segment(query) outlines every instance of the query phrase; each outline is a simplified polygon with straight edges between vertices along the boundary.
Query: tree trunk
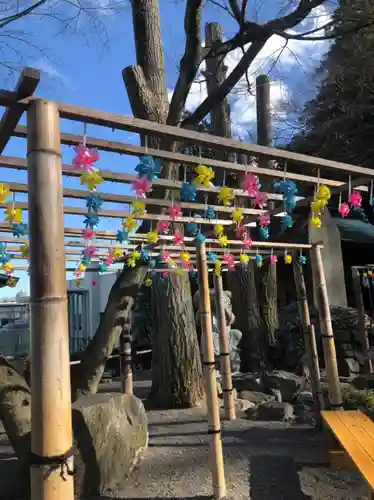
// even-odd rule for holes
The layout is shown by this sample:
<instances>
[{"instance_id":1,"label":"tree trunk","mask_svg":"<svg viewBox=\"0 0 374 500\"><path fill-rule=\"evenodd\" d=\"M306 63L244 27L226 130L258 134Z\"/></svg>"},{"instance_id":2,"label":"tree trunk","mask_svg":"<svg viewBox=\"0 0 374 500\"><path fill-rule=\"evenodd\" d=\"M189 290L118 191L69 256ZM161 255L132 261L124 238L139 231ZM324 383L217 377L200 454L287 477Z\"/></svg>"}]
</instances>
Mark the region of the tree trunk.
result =
<instances>
[{"instance_id":1,"label":"tree trunk","mask_svg":"<svg viewBox=\"0 0 374 500\"><path fill-rule=\"evenodd\" d=\"M235 272L227 273L228 277L229 288L232 293L232 298L233 312L236 317L234 327L240 330L243 335L239 346L242 351L241 360L241 371L246 372L260 372L264 365L264 341L263 337L264 329L258 302L255 278L255 271L253 262L251 259L247 266L237 265ZM244 289L247 293L242 293Z\"/></svg>"},{"instance_id":2,"label":"tree trunk","mask_svg":"<svg viewBox=\"0 0 374 500\"><path fill-rule=\"evenodd\" d=\"M271 346L275 344L275 333L279 326L277 296L277 265L271 264L269 259L265 259L260 280L261 294L261 313L267 333L267 345Z\"/></svg>"},{"instance_id":3,"label":"tree trunk","mask_svg":"<svg viewBox=\"0 0 374 500\"><path fill-rule=\"evenodd\" d=\"M192 407L198 405L204 393L202 378L201 363L192 304L190 283L186 272L183 276L172 275L165 281L158 272L154 280L156 285L152 287L152 316L155 324L152 348L152 386L149 399L152 405L162 408L183 407Z\"/></svg>"}]
</instances>

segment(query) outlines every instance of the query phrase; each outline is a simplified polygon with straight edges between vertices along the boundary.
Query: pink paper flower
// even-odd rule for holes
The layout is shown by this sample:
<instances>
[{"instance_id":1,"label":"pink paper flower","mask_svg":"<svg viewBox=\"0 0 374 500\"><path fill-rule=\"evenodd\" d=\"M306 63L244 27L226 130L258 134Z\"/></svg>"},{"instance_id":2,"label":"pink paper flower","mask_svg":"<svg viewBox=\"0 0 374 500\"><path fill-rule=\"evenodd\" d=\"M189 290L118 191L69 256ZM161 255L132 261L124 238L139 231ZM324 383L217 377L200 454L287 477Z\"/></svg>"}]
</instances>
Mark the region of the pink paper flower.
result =
<instances>
[{"instance_id":1,"label":"pink paper flower","mask_svg":"<svg viewBox=\"0 0 374 500\"><path fill-rule=\"evenodd\" d=\"M186 269L189 269L190 264L188 264L190 263L186 261L182 261L181 264L182 267Z\"/></svg>"},{"instance_id":2,"label":"pink paper flower","mask_svg":"<svg viewBox=\"0 0 374 500\"><path fill-rule=\"evenodd\" d=\"M72 161L72 165L77 168L83 168L86 172L90 173L94 171L95 169L93 165L99 158L99 154L96 150L88 148L82 144L77 145L79 146L73 147L76 154Z\"/></svg>"},{"instance_id":3,"label":"pink paper flower","mask_svg":"<svg viewBox=\"0 0 374 500\"><path fill-rule=\"evenodd\" d=\"M176 217L179 217L181 213L181 209L179 205L174 205L173 203L168 209L168 214L173 221Z\"/></svg>"},{"instance_id":4,"label":"pink paper flower","mask_svg":"<svg viewBox=\"0 0 374 500\"><path fill-rule=\"evenodd\" d=\"M261 227L267 227L270 223L270 216L268 212L261 214L258 219L258 222Z\"/></svg>"},{"instance_id":5,"label":"pink paper flower","mask_svg":"<svg viewBox=\"0 0 374 500\"><path fill-rule=\"evenodd\" d=\"M360 193L357 191L353 191L350 196L349 199L349 203L354 207L360 207L361 205L362 199Z\"/></svg>"},{"instance_id":6,"label":"pink paper flower","mask_svg":"<svg viewBox=\"0 0 374 500\"><path fill-rule=\"evenodd\" d=\"M151 182L145 177L141 177L143 178L138 178L133 181L132 183L132 187L135 191L137 196L142 197L146 197L146 193L150 192L151 190Z\"/></svg>"},{"instance_id":7,"label":"pink paper flower","mask_svg":"<svg viewBox=\"0 0 374 500\"><path fill-rule=\"evenodd\" d=\"M271 264L276 264L278 261L278 259L276 255L271 255L270 260Z\"/></svg>"},{"instance_id":8,"label":"pink paper flower","mask_svg":"<svg viewBox=\"0 0 374 500\"><path fill-rule=\"evenodd\" d=\"M243 246L247 249L251 248L251 247L253 243L252 239L250 237L246 232L243 236Z\"/></svg>"},{"instance_id":9,"label":"pink paper flower","mask_svg":"<svg viewBox=\"0 0 374 500\"><path fill-rule=\"evenodd\" d=\"M182 245L184 241L184 237L183 236L179 231L175 231L174 236L174 241L175 245Z\"/></svg>"},{"instance_id":10,"label":"pink paper flower","mask_svg":"<svg viewBox=\"0 0 374 500\"><path fill-rule=\"evenodd\" d=\"M242 238L245 232L245 227L243 225L239 224L238 226L237 224L236 231L236 237L238 238Z\"/></svg>"},{"instance_id":11,"label":"pink paper flower","mask_svg":"<svg viewBox=\"0 0 374 500\"><path fill-rule=\"evenodd\" d=\"M113 264L113 257L110 255L108 255L105 260L105 264L109 266Z\"/></svg>"},{"instance_id":12,"label":"pink paper flower","mask_svg":"<svg viewBox=\"0 0 374 500\"><path fill-rule=\"evenodd\" d=\"M169 272L167 271L163 271L161 274L161 276L165 279L167 279L169 276Z\"/></svg>"},{"instance_id":13,"label":"pink paper flower","mask_svg":"<svg viewBox=\"0 0 374 500\"><path fill-rule=\"evenodd\" d=\"M341 203L338 209L341 216L344 217L348 216L349 212L350 212L350 208L348 204L346 203Z\"/></svg>"},{"instance_id":14,"label":"pink paper flower","mask_svg":"<svg viewBox=\"0 0 374 500\"><path fill-rule=\"evenodd\" d=\"M160 254L160 259L165 262L168 262L170 258L169 253L166 251L161 251Z\"/></svg>"},{"instance_id":15,"label":"pink paper flower","mask_svg":"<svg viewBox=\"0 0 374 500\"><path fill-rule=\"evenodd\" d=\"M169 231L169 222L167 221L162 221L162 220L157 222L157 230L158 234L167 234Z\"/></svg>"},{"instance_id":16,"label":"pink paper flower","mask_svg":"<svg viewBox=\"0 0 374 500\"><path fill-rule=\"evenodd\" d=\"M91 282L93 287L95 287L97 282L95 281L97 280L92 280Z\"/></svg>"},{"instance_id":17,"label":"pink paper flower","mask_svg":"<svg viewBox=\"0 0 374 500\"><path fill-rule=\"evenodd\" d=\"M229 253L228 253L223 256L222 261L225 264L229 267L230 267L234 266L235 262L235 258L233 254Z\"/></svg>"},{"instance_id":18,"label":"pink paper flower","mask_svg":"<svg viewBox=\"0 0 374 500\"><path fill-rule=\"evenodd\" d=\"M95 231L92 229L88 228L84 230L83 235L84 239L86 240L90 240L95 238Z\"/></svg>"},{"instance_id":19,"label":"pink paper flower","mask_svg":"<svg viewBox=\"0 0 374 500\"><path fill-rule=\"evenodd\" d=\"M259 191L258 191L256 196L254 200L253 201L253 205L262 209L264 206L267 200L267 198L265 194Z\"/></svg>"},{"instance_id":20,"label":"pink paper flower","mask_svg":"<svg viewBox=\"0 0 374 500\"><path fill-rule=\"evenodd\" d=\"M89 246L87 246L84 251L85 256L89 257L93 257L96 251L96 247L91 245Z\"/></svg>"},{"instance_id":21,"label":"pink paper flower","mask_svg":"<svg viewBox=\"0 0 374 500\"><path fill-rule=\"evenodd\" d=\"M258 188L258 183L257 179L255 175L251 173L246 173L248 174L245 174L242 180L240 185L244 192L247 192L249 197L251 198L255 198L257 196L259 187Z\"/></svg>"}]
</instances>

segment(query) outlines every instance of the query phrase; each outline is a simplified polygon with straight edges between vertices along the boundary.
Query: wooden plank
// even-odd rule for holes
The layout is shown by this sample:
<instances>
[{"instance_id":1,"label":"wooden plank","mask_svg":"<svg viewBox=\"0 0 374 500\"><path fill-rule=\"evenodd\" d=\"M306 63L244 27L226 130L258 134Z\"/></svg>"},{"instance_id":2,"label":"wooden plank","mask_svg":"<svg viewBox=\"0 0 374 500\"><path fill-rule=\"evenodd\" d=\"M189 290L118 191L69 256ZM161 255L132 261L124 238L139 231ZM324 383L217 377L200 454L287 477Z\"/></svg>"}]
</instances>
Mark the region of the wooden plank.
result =
<instances>
[{"instance_id":1,"label":"wooden plank","mask_svg":"<svg viewBox=\"0 0 374 500\"><path fill-rule=\"evenodd\" d=\"M346 412L340 411L323 411L321 413L322 417L351 458L359 471L368 484L370 488L374 490L374 449L369 448L363 446L364 436L365 435L369 438L367 433L363 435L361 430L364 427L358 426L353 429L350 423L350 415L345 416Z\"/></svg>"},{"instance_id":2,"label":"wooden plank","mask_svg":"<svg viewBox=\"0 0 374 500\"><path fill-rule=\"evenodd\" d=\"M8 142L24 111L24 107L17 104L5 110L0 122L0 154L3 152ZM32 68L24 68L20 76L16 86L15 92L17 100L32 96L38 85L40 80L40 71Z\"/></svg>"}]
</instances>

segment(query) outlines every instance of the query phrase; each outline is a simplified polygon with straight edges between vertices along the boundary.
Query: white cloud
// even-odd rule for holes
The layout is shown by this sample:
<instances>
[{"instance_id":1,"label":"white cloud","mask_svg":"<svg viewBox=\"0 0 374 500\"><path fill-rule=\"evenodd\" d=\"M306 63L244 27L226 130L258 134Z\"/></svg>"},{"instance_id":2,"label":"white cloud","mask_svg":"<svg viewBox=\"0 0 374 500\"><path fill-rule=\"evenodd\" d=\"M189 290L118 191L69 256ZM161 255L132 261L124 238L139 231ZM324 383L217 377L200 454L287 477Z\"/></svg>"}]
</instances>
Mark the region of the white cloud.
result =
<instances>
[{"instance_id":1,"label":"white cloud","mask_svg":"<svg viewBox=\"0 0 374 500\"><path fill-rule=\"evenodd\" d=\"M71 79L58 70L48 59L44 58L45 59L40 59L32 62L32 67L39 69L43 73L50 79L58 81L66 86L72 88Z\"/></svg>"},{"instance_id":2,"label":"white cloud","mask_svg":"<svg viewBox=\"0 0 374 500\"><path fill-rule=\"evenodd\" d=\"M234 137L249 137L252 142L256 140L255 130L256 112L255 81L257 76L262 73L269 73L271 81L271 105L274 121L274 129L281 128L285 118L297 104L303 103L310 95L311 90L310 85L313 72L328 49L329 42L325 41L304 42L290 39L287 44L285 39L275 34L269 40L261 52L251 65L247 77L243 77L230 94L229 98ZM197 82L193 83L186 105L187 110L193 111L206 97L207 92L202 73L205 68L204 63L200 69ZM309 31L326 24L330 19L330 13L322 6L313 10L312 14L299 26L297 32L301 33L300 28ZM234 69L242 56L242 49L236 49L227 55L225 62L228 69L228 74ZM323 31L316 33L310 36L321 36ZM251 93L248 92L247 79L251 88ZM169 90L169 98L173 92Z\"/></svg>"}]
</instances>

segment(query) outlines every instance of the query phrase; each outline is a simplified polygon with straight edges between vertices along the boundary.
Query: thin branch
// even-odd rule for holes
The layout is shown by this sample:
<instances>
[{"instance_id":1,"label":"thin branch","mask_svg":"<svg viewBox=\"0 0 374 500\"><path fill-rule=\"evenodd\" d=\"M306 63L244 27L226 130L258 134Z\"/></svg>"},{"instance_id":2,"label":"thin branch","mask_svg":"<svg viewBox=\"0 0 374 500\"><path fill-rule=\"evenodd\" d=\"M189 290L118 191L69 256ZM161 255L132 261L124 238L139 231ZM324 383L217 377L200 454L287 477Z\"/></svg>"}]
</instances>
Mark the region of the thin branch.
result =
<instances>
[{"instance_id":1,"label":"thin branch","mask_svg":"<svg viewBox=\"0 0 374 500\"><path fill-rule=\"evenodd\" d=\"M9 24L22 18L25 17L37 9L44 4L45 4L50 0L40 0L33 5L25 9L24 10L10 16L0 19L0 28L3 28Z\"/></svg>"}]
</instances>

